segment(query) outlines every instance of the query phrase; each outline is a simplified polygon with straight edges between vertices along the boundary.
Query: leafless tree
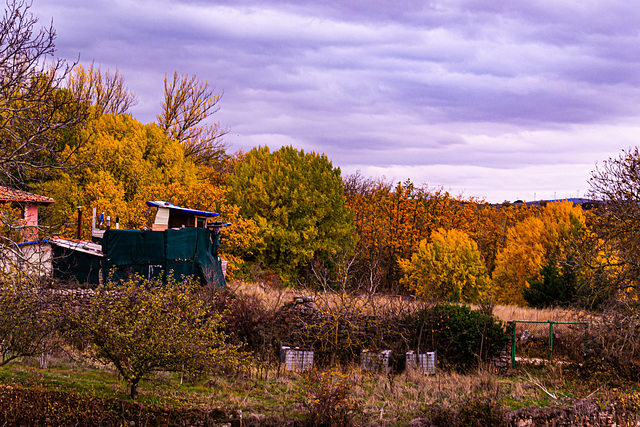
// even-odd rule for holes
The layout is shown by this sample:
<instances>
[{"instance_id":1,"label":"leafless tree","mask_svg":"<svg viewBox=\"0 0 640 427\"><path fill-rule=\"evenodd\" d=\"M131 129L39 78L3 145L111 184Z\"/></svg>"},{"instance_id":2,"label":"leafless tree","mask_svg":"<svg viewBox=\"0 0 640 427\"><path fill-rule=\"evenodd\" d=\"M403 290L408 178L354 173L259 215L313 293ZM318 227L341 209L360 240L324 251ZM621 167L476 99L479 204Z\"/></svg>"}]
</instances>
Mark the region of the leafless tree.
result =
<instances>
[{"instance_id":1,"label":"leafless tree","mask_svg":"<svg viewBox=\"0 0 640 427\"><path fill-rule=\"evenodd\" d=\"M124 78L117 69L113 74L108 70L103 73L100 66L92 62L90 66L86 69L80 65L76 66L71 74L67 78L66 86L70 90L86 103L95 106L99 115L105 113L118 115L127 113L130 108L137 103L135 92L129 90L125 83Z\"/></svg>"},{"instance_id":2,"label":"leafless tree","mask_svg":"<svg viewBox=\"0 0 640 427\"><path fill-rule=\"evenodd\" d=\"M61 130L73 127L84 120L86 109L69 91L62 90L62 83L72 67L62 60L53 58L55 34L52 24L39 30L35 28L38 21L30 12L31 3L24 0L7 0L4 16L0 21L0 185L25 188L33 181L40 179L53 169L65 167L67 158L60 156L66 145L60 141ZM78 140L71 143L77 145Z\"/></svg>"},{"instance_id":3,"label":"leafless tree","mask_svg":"<svg viewBox=\"0 0 640 427\"><path fill-rule=\"evenodd\" d=\"M640 293L640 252L636 249L640 243L640 152L637 146L621 152L618 157L606 160L591 173L589 197L595 201L594 214L591 228L594 232L591 255L587 260L593 272L591 286L594 290L610 296L618 296L617 291Z\"/></svg>"},{"instance_id":4,"label":"leafless tree","mask_svg":"<svg viewBox=\"0 0 640 427\"><path fill-rule=\"evenodd\" d=\"M0 18L0 186L18 190L29 190L32 185L48 176L57 169L69 167L68 154L83 144L74 131L86 118L87 108L73 93L63 88L63 81L74 66L54 57L56 34L52 24L37 30L38 19L30 12L31 2L27 0L7 0L4 14ZM21 227L23 218L14 214L16 206L5 203L0 203L0 259L2 263L0 275L8 277L7 272L16 269L6 267L7 263L19 265L31 263L30 256L18 246L15 230Z\"/></svg>"},{"instance_id":5,"label":"leafless tree","mask_svg":"<svg viewBox=\"0 0 640 427\"><path fill-rule=\"evenodd\" d=\"M171 80L165 73L164 84L165 98L161 112L157 117L159 126L166 132L168 136L180 142L185 148L186 155L203 164L210 166L214 166L224 158L226 146L223 136L228 132L217 123L201 125L204 121L219 110L219 102L223 93L215 93L215 88L211 87L208 82L200 80L194 75L190 76L178 74L176 70Z\"/></svg>"}]
</instances>

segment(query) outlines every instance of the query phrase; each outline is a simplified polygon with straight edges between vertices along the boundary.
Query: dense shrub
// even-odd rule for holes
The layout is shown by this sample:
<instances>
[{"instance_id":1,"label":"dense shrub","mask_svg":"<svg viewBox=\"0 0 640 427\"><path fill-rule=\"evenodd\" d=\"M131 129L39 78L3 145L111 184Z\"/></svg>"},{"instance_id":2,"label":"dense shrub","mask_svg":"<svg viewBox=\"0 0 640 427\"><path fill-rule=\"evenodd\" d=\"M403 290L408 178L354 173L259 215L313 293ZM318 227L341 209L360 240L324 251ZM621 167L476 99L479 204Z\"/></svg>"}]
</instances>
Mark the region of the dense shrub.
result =
<instances>
[{"instance_id":1,"label":"dense shrub","mask_svg":"<svg viewBox=\"0 0 640 427\"><path fill-rule=\"evenodd\" d=\"M554 306L567 306L572 302L576 294L577 289L576 278L575 274L568 268L559 269L553 265L544 265L541 272L542 280L537 280L531 281L529 288L523 289L523 296L525 300L531 307L540 308L544 308Z\"/></svg>"},{"instance_id":2,"label":"dense shrub","mask_svg":"<svg viewBox=\"0 0 640 427\"><path fill-rule=\"evenodd\" d=\"M232 344L241 346L244 350L252 352L260 363L267 366L277 362L279 355L279 349L282 344L290 344L288 337L291 329L295 329L290 326L295 320L278 308L267 308L261 300L254 295L240 294L235 294L228 290L221 290L216 293L212 306L214 311L223 313L223 320L225 331Z\"/></svg>"},{"instance_id":3,"label":"dense shrub","mask_svg":"<svg viewBox=\"0 0 640 427\"><path fill-rule=\"evenodd\" d=\"M327 426L346 427L355 425L355 418L360 411L359 402L352 397L352 390L356 384L355 380L344 374L337 372L312 370L304 374L300 390L300 400L307 413L306 426Z\"/></svg>"},{"instance_id":4,"label":"dense shrub","mask_svg":"<svg viewBox=\"0 0 640 427\"><path fill-rule=\"evenodd\" d=\"M0 386L0 424L19 426L112 426L135 425L156 426L179 425L189 425L200 426L213 425L217 422L228 422L233 415L217 409L210 409L175 407L163 407L133 402L112 398L103 398L86 396L54 390L27 389L18 387Z\"/></svg>"},{"instance_id":5,"label":"dense shrub","mask_svg":"<svg viewBox=\"0 0 640 427\"><path fill-rule=\"evenodd\" d=\"M445 303L441 303L434 306L423 309L411 316L408 320L411 330L409 341L411 349L423 351L436 351L440 366L450 367L465 370L477 365L479 361L486 360L492 356L499 354L509 341L502 322L491 315L486 314L479 310L473 310L468 306Z\"/></svg>"}]
</instances>

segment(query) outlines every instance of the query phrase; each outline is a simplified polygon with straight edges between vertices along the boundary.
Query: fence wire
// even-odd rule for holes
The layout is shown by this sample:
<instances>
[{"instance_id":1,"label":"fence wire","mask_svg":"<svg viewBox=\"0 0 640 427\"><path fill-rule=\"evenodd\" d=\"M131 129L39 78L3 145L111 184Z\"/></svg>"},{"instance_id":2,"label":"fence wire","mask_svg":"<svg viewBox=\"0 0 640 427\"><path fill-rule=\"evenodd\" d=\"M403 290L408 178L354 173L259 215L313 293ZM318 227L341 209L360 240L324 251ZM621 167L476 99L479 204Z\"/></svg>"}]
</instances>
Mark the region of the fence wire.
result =
<instances>
[{"instance_id":1,"label":"fence wire","mask_svg":"<svg viewBox=\"0 0 640 427\"><path fill-rule=\"evenodd\" d=\"M522 361L526 363L536 363L562 361L579 363L584 361L588 336L588 324L584 322L565 322L543 321L513 320L509 328L512 335L512 344L511 351L512 365L515 365L516 361Z\"/></svg>"}]
</instances>

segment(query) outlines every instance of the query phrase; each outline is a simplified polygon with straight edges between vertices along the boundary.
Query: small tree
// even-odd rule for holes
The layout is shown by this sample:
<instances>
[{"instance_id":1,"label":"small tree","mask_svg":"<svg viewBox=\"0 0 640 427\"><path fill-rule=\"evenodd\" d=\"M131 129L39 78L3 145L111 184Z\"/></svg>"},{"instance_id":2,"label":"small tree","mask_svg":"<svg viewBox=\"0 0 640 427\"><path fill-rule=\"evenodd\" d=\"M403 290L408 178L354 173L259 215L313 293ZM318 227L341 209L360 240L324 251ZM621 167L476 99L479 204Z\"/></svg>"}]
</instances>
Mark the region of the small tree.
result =
<instances>
[{"instance_id":1,"label":"small tree","mask_svg":"<svg viewBox=\"0 0 640 427\"><path fill-rule=\"evenodd\" d=\"M111 363L130 385L130 395L132 399L137 399L139 382L155 371L187 372L193 374L203 374L221 366L230 366L239 362L240 354L235 347L225 343L226 336L222 331L223 326L220 313L210 311L198 292L197 284L190 280L179 282L171 279L168 284L136 278L118 283L112 283L100 288L76 317L73 330L88 341L88 350L91 357L103 363Z\"/></svg>"},{"instance_id":2,"label":"small tree","mask_svg":"<svg viewBox=\"0 0 640 427\"><path fill-rule=\"evenodd\" d=\"M404 273L401 283L409 289L414 291L418 297L434 299L445 299L454 301L477 302L488 289L490 282L489 276L476 243L465 232L457 230L446 230L440 229L433 233L431 244L424 240L420 242L417 252L413 254L410 260L400 260L400 265Z\"/></svg>"},{"instance_id":3,"label":"small tree","mask_svg":"<svg viewBox=\"0 0 640 427\"><path fill-rule=\"evenodd\" d=\"M26 289L13 285L9 286L5 283L0 283L0 367L19 357L36 356L51 350L57 345L56 332L59 328L66 310L55 303L52 293L34 288Z\"/></svg>"}]
</instances>

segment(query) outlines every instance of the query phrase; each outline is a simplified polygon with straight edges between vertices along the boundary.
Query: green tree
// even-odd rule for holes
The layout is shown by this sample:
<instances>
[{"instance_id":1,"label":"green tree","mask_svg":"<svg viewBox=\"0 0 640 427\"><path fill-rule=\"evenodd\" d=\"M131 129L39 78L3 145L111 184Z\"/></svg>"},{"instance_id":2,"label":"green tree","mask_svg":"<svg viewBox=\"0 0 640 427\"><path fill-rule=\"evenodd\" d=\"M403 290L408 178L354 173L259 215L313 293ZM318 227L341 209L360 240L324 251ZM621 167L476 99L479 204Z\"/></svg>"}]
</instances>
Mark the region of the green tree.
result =
<instances>
[{"instance_id":1,"label":"green tree","mask_svg":"<svg viewBox=\"0 0 640 427\"><path fill-rule=\"evenodd\" d=\"M490 280L476 243L464 232L455 229L449 230L440 229L432 233L431 242L423 239L420 243L418 249L410 259L404 259L399 262L404 274L401 282L410 290L414 291L418 297L430 299L443 299L453 301L478 302L489 288Z\"/></svg>"},{"instance_id":2,"label":"green tree","mask_svg":"<svg viewBox=\"0 0 640 427\"><path fill-rule=\"evenodd\" d=\"M537 308L543 308L557 306L568 306L573 300L577 291L576 276L570 267L566 266L559 268L552 264L548 264L543 266L541 273L542 280L532 280L529 287L524 289L523 296L529 306Z\"/></svg>"},{"instance_id":3,"label":"green tree","mask_svg":"<svg viewBox=\"0 0 640 427\"><path fill-rule=\"evenodd\" d=\"M316 254L322 252L333 253L339 248L352 245L354 227L351 213L345 203L344 190L339 168L334 168L326 156L312 152L308 153L288 146L272 153L268 147L255 148L246 154L244 161L236 167L235 174L230 178L231 192L228 200L239 206L241 215L256 221L264 238L264 246L256 250L253 260L276 272L284 281L291 281L296 278L301 267L305 266Z\"/></svg>"},{"instance_id":4,"label":"green tree","mask_svg":"<svg viewBox=\"0 0 640 427\"><path fill-rule=\"evenodd\" d=\"M98 289L81 311L72 318L72 330L77 339L89 341L88 351L93 358L103 363L111 363L129 384L131 398L136 400L139 382L158 370L201 374L210 372L216 368L237 363L240 355L235 347L225 343L226 336L223 332L222 314L210 311L204 299L198 293L198 285L190 281L177 282L172 280L166 286L158 281L149 281L138 278L132 278L127 281L109 284Z\"/></svg>"}]
</instances>

